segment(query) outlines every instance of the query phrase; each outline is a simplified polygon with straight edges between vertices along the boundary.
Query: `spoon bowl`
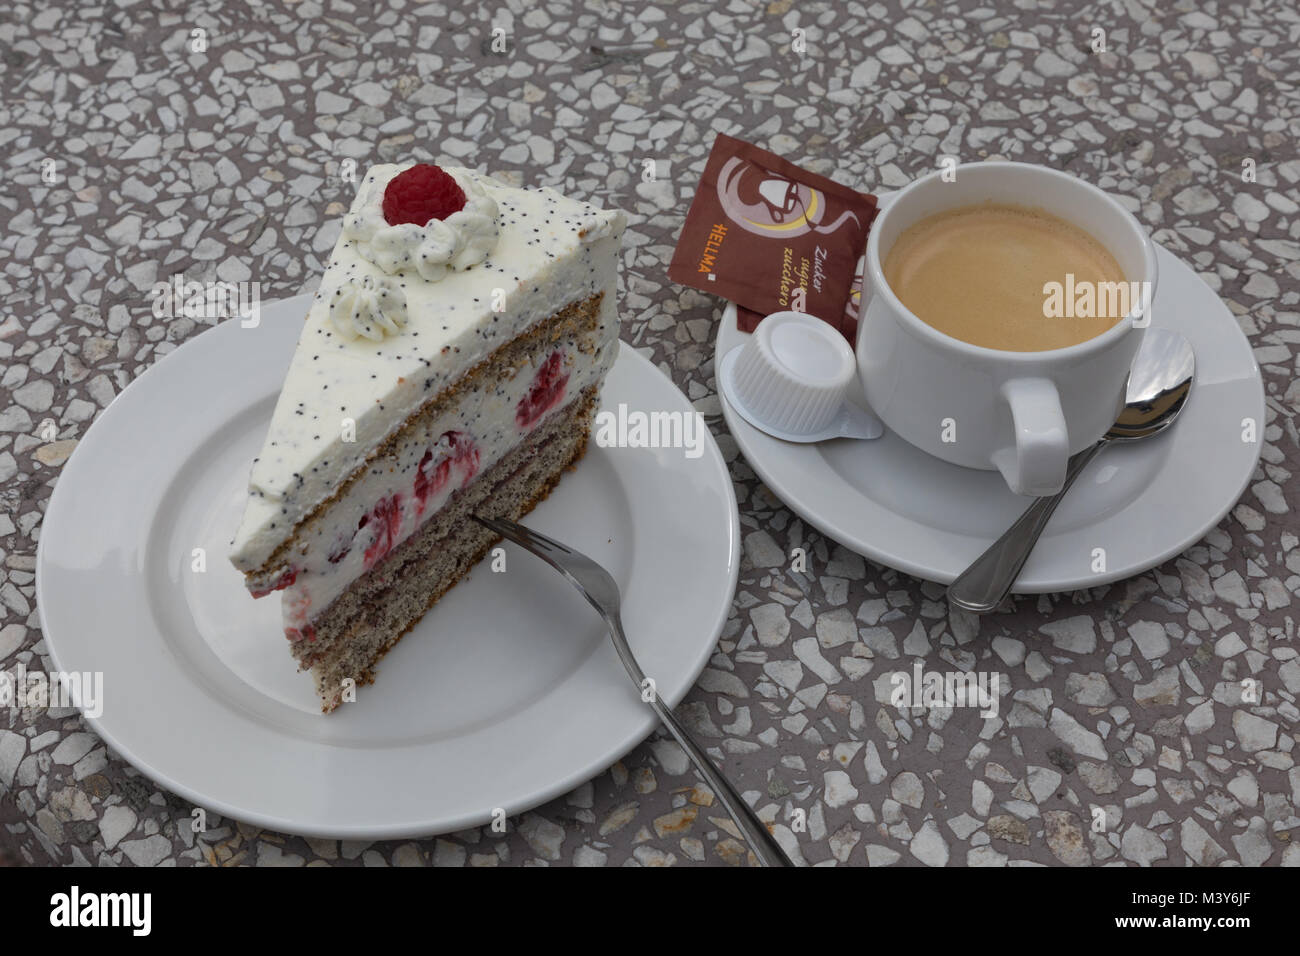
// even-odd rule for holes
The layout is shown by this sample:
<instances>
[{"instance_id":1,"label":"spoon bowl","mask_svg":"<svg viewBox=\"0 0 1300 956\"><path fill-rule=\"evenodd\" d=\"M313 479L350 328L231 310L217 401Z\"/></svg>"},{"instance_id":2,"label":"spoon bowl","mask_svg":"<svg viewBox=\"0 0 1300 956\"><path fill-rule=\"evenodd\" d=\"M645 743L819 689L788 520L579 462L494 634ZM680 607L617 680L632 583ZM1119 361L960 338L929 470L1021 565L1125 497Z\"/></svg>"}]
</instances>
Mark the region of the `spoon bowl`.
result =
<instances>
[{"instance_id":1,"label":"spoon bowl","mask_svg":"<svg viewBox=\"0 0 1300 956\"><path fill-rule=\"evenodd\" d=\"M1102 441L1134 441L1156 434L1172 424L1182 410L1190 393L1195 371L1195 357L1190 345L1182 335L1167 329L1149 329L1133 364L1126 391L1126 404L1115 422L1103 437Z\"/></svg>"}]
</instances>

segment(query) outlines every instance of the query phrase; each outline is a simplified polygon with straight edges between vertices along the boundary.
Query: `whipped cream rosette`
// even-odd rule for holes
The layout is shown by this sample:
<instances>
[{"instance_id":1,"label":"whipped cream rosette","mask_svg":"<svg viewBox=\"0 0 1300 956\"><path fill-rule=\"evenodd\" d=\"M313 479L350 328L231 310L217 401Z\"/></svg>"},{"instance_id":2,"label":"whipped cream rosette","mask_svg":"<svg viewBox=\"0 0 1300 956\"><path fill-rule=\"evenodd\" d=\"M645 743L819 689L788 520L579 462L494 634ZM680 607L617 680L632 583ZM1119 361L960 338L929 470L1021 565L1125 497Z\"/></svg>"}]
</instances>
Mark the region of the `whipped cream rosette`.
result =
<instances>
[{"instance_id":1,"label":"whipped cream rosette","mask_svg":"<svg viewBox=\"0 0 1300 956\"><path fill-rule=\"evenodd\" d=\"M349 279L337 287L330 296L329 317L334 328L347 340L362 338L379 342L387 335L394 335L407 323L407 310L405 294L397 283L388 278L368 275Z\"/></svg>"},{"instance_id":2,"label":"whipped cream rosette","mask_svg":"<svg viewBox=\"0 0 1300 956\"><path fill-rule=\"evenodd\" d=\"M409 171L436 170L437 180L431 172L416 180L406 192L421 189L410 202L410 196L393 198L402 192L404 184L396 180L384 190L371 189L359 211L344 217L343 236L356 243L357 253L389 275L417 274L426 281L439 281L450 271L464 271L484 261L495 247L499 236L497 204L478 181L462 174L429 166L418 166ZM425 212L433 214L422 223Z\"/></svg>"}]
</instances>

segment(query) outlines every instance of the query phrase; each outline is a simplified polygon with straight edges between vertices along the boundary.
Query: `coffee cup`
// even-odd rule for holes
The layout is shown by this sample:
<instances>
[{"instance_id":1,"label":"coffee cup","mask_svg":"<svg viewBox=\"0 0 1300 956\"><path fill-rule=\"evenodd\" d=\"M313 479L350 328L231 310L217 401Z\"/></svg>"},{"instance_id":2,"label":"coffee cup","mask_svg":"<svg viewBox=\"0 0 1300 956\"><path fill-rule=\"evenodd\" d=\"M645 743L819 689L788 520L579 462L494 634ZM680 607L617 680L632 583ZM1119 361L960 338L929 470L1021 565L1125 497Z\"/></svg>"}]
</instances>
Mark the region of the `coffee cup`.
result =
<instances>
[{"instance_id":1,"label":"coffee cup","mask_svg":"<svg viewBox=\"0 0 1300 956\"><path fill-rule=\"evenodd\" d=\"M960 165L923 177L898 192L874 220L865 255L864 299L857 339L857 359L867 401L888 428L913 445L945 461L972 468L999 471L1013 493L1042 497L1062 489L1069 457L1101 439L1122 407L1129 369L1149 321L1157 276L1155 247L1143 228L1119 202L1091 184L1051 168L1019 163L987 162ZM1134 292L1131 308L1099 334L1061 347L989 347L940 330L909 309L886 279L885 260L900 236L913 226L954 211L982 207L1009 206L1066 223L1104 247ZM935 281L960 282L959 278L938 277Z\"/></svg>"}]
</instances>

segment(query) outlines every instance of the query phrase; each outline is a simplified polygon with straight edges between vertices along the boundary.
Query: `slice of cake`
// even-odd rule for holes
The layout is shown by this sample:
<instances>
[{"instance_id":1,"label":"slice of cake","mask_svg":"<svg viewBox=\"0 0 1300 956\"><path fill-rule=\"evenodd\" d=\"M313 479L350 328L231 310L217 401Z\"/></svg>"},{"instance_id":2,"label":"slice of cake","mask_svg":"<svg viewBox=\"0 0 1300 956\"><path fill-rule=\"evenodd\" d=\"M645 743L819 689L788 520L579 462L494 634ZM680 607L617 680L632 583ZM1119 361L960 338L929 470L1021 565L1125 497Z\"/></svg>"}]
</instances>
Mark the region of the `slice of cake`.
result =
<instances>
[{"instance_id":1,"label":"slice of cake","mask_svg":"<svg viewBox=\"0 0 1300 956\"><path fill-rule=\"evenodd\" d=\"M405 164L373 166L363 179L306 320L261 452L252 465L249 499L230 554L254 598L281 591L285 634L300 668L312 670L325 712L336 708L348 687L372 682L376 663L493 545L494 536L468 517L473 513L517 519L546 497L566 469L584 454L600 387L617 354L616 264L626 217L547 190L511 188L467 169Z\"/></svg>"}]
</instances>

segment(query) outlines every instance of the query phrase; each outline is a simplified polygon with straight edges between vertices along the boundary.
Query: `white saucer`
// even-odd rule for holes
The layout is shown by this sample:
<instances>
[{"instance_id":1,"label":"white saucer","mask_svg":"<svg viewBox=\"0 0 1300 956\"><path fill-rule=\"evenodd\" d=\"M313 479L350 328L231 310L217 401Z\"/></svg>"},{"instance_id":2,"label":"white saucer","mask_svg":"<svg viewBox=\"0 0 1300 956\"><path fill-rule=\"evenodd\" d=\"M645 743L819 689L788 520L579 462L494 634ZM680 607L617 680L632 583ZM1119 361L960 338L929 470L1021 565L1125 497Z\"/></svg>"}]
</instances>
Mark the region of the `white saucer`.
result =
<instances>
[{"instance_id":1,"label":"white saucer","mask_svg":"<svg viewBox=\"0 0 1300 956\"><path fill-rule=\"evenodd\" d=\"M658 722L624 672L595 612L555 571L513 545L506 546L507 571L493 574L486 561L438 603L380 664L376 681L333 715L321 716L309 674L297 673L280 627L278 600L253 600L225 556L245 498L250 461L258 453L310 296L264 306L260 328L249 330L230 320L188 342L135 381L94 424L64 467L44 518L37 563L37 593L47 645L59 671L103 671L104 713L88 722L114 750L160 785L211 811L280 831L333 838L398 838L450 831L488 821L499 808L511 815L555 797L601 772L647 736ZM525 521L605 563L623 588L626 632L644 669L670 704L679 702L707 662L731 608L739 568L738 518L730 474L711 436L694 460L682 449L602 448L592 438L587 456ZM603 390L603 408L694 413L691 404L659 370L625 343ZM205 549L206 571L191 571L196 547Z\"/></svg>"},{"instance_id":2,"label":"white saucer","mask_svg":"<svg viewBox=\"0 0 1300 956\"><path fill-rule=\"evenodd\" d=\"M1263 386L1251 346L1228 309L1194 272L1166 249L1157 248L1160 275L1152 324L1177 330L1188 338L1196 354L1196 379L1187 405L1176 425L1162 435L1137 444L1106 449L1069 491L1030 557L1013 591L1020 593L1056 592L1096 586L1140 573L1187 549L1213 528L1234 505L1251 479L1262 447L1265 418ZM751 425L724 398L723 415L747 462L780 500L822 533L871 559L920 578L948 584L1005 531L1031 500L1011 494L997 472L968 469L935 459L888 432L875 441L835 439L817 444L796 444L773 438ZM728 305L722 319L714 354L724 356L749 336L737 330L735 305ZM1256 441L1242 442L1243 418L1255 420ZM1104 549L1104 571L1094 570L1098 548ZM851 393L865 407L858 382Z\"/></svg>"}]
</instances>

